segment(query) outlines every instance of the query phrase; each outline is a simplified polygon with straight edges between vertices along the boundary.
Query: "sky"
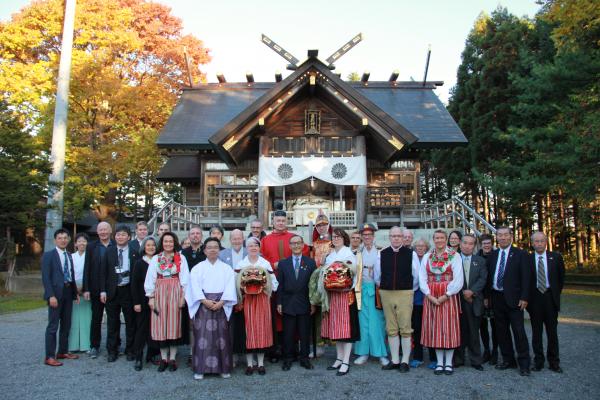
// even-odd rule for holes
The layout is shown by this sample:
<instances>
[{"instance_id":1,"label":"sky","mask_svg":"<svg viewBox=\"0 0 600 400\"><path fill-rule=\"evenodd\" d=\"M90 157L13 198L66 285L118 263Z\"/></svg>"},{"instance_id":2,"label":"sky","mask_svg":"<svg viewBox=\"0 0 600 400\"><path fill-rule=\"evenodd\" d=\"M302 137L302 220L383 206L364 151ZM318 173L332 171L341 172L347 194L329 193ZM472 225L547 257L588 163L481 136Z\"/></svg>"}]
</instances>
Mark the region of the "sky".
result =
<instances>
[{"instance_id":1,"label":"sky","mask_svg":"<svg viewBox=\"0 0 600 400\"><path fill-rule=\"evenodd\" d=\"M209 64L200 66L210 82L217 82L216 73L223 72L228 82L245 81L245 72L252 72L256 81L273 81L275 72L279 71L288 76L285 60L259 41L262 32L302 61L307 58L307 49L319 49L319 59L324 60L358 33L363 33L363 41L336 62L336 73L341 73L344 78L352 72L370 71L370 81L387 80L394 69L400 72L399 80L423 80L428 45L432 50L428 80L440 80L446 83L435 91L443 102L447 103L449 92L456 81L456 73L466 38L480 12L490 13L500 5L516 15L533 17L540 7L534 0L305 0L298 1L286 0L274 1L270 0L159 0L172 8L172 14L182 19L185 33L190 33L202 40L213 58ZM0 0L0 21L7 21L31 0Z\"/></svg>"}]
</instances>

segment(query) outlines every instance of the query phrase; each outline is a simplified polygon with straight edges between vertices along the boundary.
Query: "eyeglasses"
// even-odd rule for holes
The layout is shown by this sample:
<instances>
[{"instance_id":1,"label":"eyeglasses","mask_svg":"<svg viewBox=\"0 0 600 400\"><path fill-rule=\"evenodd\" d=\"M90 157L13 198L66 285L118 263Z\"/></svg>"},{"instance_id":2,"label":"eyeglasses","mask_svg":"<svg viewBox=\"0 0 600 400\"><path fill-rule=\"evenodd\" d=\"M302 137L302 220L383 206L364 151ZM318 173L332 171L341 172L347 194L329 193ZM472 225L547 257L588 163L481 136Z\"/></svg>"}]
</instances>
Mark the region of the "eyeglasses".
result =
<instances>
[{"instance_id":1,"label":"eyeglasses","mask_svg":"<svg viewBox=\"0 0 600 400\"><path fill-rule=\"evenodd\" d=\"M303 245L305 243L301 242L290 242L290 245L293 246Z\"/></svg>"},{"instance_id":2,"label":"eyeglasses","mask_svg":"<svg viewBox=\"0 0 600 400\"><path fill-rule=\"evenodd\" d=\"M342 238L342 236L336 235L332 235L332 239L337 239Z\"/></svg>"}]
</instances>

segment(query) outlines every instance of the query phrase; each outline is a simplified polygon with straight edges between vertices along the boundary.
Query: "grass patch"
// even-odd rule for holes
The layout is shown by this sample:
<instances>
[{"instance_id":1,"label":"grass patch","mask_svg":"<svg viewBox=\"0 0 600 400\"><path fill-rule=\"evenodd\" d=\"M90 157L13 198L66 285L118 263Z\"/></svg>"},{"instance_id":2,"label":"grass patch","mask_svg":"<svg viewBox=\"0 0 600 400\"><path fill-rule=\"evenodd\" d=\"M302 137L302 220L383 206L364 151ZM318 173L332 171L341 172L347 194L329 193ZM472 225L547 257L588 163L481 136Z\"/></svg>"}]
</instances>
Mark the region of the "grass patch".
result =
<instances>
[{"instance_id":1,"label":"grass patch","mask_svg":"<svg viewBox=\"0 0 600 400\"><path fill-rule=\"evenodd\" d=\"M592 320L593 321L600 321L600 291L580 288L565 288L561 298L561 311L559 316L572 318Z\"/></svg>"},{"instance_id":2,"label":"grass patch","mask_svg":"<svg viewBox=\"0 0 600 400\"><path fill-rule=\"evenodd\" d=\"M2 294L0 297L0 315L28 311L46 306L46 302L42 299L40 295L14 294Z\"/></svg>"}]
</instances>

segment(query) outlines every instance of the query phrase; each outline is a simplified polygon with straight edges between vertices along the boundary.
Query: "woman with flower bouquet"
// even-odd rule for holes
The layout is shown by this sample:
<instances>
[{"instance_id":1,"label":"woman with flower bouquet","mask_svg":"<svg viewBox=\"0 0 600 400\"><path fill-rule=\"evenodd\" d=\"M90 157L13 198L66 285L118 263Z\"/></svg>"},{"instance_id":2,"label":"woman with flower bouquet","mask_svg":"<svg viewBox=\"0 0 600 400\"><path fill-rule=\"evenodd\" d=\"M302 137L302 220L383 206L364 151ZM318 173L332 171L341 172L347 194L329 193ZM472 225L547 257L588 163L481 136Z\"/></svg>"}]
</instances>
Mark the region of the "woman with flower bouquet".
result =
<instances>
[{"instance_id":1,"label":"woman with flower bouquet","mask_svg":"<svg viewBox=\"0 0 600 400\"><path fill-rule=\"evenodd\" d=\"M277 291L278 283L270 263L260 256L260 241L254 237L249 237L245 243L248 255L235 266L236 278L236 285L238 296L238 304L234 307L238 310L243 310L244 316L244 325L240 327L246 331L242 333L246 339L245 343L247 364L245 375L252 375L254 371L254 354L256 354L257 368L258 375L266 375L264 364L265 353L273 344L272 319L270 300L272 292ZM240 335L237 331L234 335Z\"/></svg>"},{"instance_id":2,"label":"woman with flower bouquet","mask_svg":"<svg viewBox=\"0 0 600 400\"><path fill-rule=\"evenodd\" d=\"M447 233L441 230L434 231L433 238L435 249L424 256L419 274L419 282L420 290L426 298L423 308L421 343L424 347L434 348L436 352L437 365L434 371L436 375L445 374L450 376L453 372L452 362L454 349L459 347L461 339L460 328L460 301L457 295L462 288L464 279L461 256L454 249L447 247Z\"/></svg>"},{"instance_id":3,"label":"woman with flower bouquet","mask_svg":"<svg viewBox=\"0 0 600 400\"><path fill-rule=\"evenodd\" d=\"M183 335L181 320L187 317L186 313L182 315L182 309L185 304L185 290L189 277L189 270L186 259L179 252L180 248L177 236L171 232L166 232L159 239L159 253L153 256L149 264L144 285L146 295L149 299L149 307L152 312L151 317L151 338L159 343L161 355L161 362L157 371L162 372L168 367L170 371L175 371L177 367L176 358L177 348Z\"/></svg>"},{"instance_id":4,"label":"woman with flower bouquet","mask_svg":"<svg viewBox=\"0 0 600 400\"><path fill-rule=\"evenodd\" d=\"M319 290L322 294L322 305L323 315L321 333L321 337L336 341L336 361L326 369L331 370L337 370L336 375L341 376L347 374L349 369L349 361L352 349L352 345L355 341L360 340L360 332L357 303L354 289L357 282L357 278L363 271L358 272L356 258L349 247L350 241L348 234L340 228L334 228L332 236L333 247L325 261L325 266L320 269Z\"/></svg>"}]
</instances>

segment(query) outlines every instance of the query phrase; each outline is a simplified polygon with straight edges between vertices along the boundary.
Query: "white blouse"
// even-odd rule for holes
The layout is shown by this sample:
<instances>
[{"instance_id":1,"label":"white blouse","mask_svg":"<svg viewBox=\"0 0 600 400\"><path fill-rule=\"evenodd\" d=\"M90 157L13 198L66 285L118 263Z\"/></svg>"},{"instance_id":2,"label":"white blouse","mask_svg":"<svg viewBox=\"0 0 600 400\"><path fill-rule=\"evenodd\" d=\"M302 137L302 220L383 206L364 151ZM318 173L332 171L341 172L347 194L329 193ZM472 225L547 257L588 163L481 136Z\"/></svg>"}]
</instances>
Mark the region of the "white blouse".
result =
<instances>
[{"instance_id":1,"label":"white blouse","mask_svg":"<svg viewBox=\"0 0 600 400\"><path fill-rule=\"evenodd\" d=\"M85 260L86 252L84 252L81 256L78 251L74 253L72 253L72 257L75 277L74 277L76 282L78 286L80 286L83 280L84 269L85 265Z\"/></svg>"},{"instance_id":2,"label":"white blouse","mask_svg":"<svg viewBox=\"0 0 600 400\"><path fill-rule=\"evenodd\" d=\"M251 266L264 268L269 274L271 278L272 284L272 291L275 292L278 287L278 281L274 273L270 263L265 259L259 255L257 262L253 264L249 259L247 255L234 267L236 274L240 272L242 268L253 265Z\"/></svg>"},{"instance_id":3,"label":"white blouse","mask_svg":"<svg viewBox=\"0 0 600 400\"><path fill-rule=\"evenodd\" d=\"M158 254L152 257L149 264L144 284L144 289L147 297L153 297L154 295L155 288L159 266L158 265ZM185 256L180 256L180 266L178 275L181 287L185 289L186 286L189 280L189 270Z\"/></svg>"},{"instance_id":4,"label":"white blouse","mask_svg":"<svg viewBox=\"0 0 600 400\"><path fill-rule=\"evenodd\" d=\"M457 252L452 260L451 266L453 275L453 279L449 283L446 290L446 295L450 296L458 293L462 290L464 282L464 275L461 255ZM426 296L430 294L427 278L427 266L431 252L427 252L424 256L421 262L419 273L419 287L422 293Z\"/></svg>"}]
</instances>

